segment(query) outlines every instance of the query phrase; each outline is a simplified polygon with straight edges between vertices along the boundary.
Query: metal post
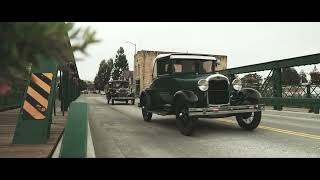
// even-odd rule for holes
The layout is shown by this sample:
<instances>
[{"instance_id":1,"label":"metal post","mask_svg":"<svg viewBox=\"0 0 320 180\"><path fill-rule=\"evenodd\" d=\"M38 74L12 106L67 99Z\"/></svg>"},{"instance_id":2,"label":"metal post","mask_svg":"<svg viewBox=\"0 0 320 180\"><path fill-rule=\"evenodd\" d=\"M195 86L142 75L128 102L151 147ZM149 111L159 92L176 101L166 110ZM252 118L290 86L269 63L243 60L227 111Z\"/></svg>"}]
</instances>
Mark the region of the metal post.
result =
<instances>
[{"instance_id":1,"label":"metal post","mask_svg":"<svg viewBox=\"0 0 320 180\"><path fill-rule=\"evenodd\" d=\"M273 70L273 95L274 97L278 97L282 98L282 81L281 68L277 68ZM274 108L274 110L278 110L280 111L284 108L280 105L275 105Z\"/></svg>"},{"instance_id":2,"label":"metal post","mask_svg":"<svg viewBox=\"0 0 320 180\"><path fill-rule=\"evenodd\" d=\"M307 90L307 98L311 98L311 85L309 84L306 86Z\"/></svg>"},{"instance_id":3,"label":"metal post","mask_svg":"<svg viewBox=\"0 0 320 180\"><path fill-rule=\"evenodd\" d=\"M319 111L320 107L320 102L318 105L314 106L313 110L315 114L319 114L320 109Z\"/></svg>"},{"instance_id":4,"label":"metal post","mask_svg":"<svg viewBox=\"0 0 320 180\"><path fill-rule=\"evenodd\" d=\"M69 99L70 97L69 89L70 87L69 74L70 73L66 70L63 71L62 82L62 87L63 87L62 91L63 97L62 95L63 103L63 110L66 111L67 111L68 108L70 103Z\"/></svg>"},{"instance_id":5,"label":"metal post","mask_svg":"<svg viewBox=\"0 0 320 180\"><path fill-rule=\"evenodd\" d=\"M56 105L55 101L56 103L55 98L53 102L53 106L54 110L53 108L54 112L54 116L56 116Z\"/></svg>"},{"instance_id":6,"label":"metal post","mask_svg":"<svg viewBox=\"0 0 320 180\"><path fill-rule=\"evenodd\" d=\"M60 70L60 85L59 90L60 100L60 104L61 102L60 106L62 113L63 117L64 115L64 98L62 97L64 97L63 93L63 89L62 76L62 71L60 68L59 72Z\"/></svg>"}]
</instances>

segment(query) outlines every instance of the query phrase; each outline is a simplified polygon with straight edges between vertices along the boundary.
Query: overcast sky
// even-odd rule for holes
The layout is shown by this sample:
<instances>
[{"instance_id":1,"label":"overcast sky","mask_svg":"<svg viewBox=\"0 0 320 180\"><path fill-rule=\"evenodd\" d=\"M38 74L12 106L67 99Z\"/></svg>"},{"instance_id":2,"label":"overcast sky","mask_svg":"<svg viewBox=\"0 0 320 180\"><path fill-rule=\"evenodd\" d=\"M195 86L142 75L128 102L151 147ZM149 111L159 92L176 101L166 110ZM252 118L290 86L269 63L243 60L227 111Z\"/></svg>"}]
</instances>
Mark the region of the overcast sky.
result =
<instances>
[{"instance_id":1,"label":"overcast sky","mask_svg":"<svg viewBox=\"0 0 320 180\"><path fill-rule=\"evenodd\" d=\"M76 26L89 26L97 31L97 37L103 41L99 43L91 46L86 50L89 54L84 61L77 62L77 65L81 79L93 81L98 69L100 61L104 59L114 58L117 50L121 45L124 49L129 63L130 70L133 70L134 45L124 43L130 41L137 44L137 51L144 50L151 50L204 53L228 56L228 68L236 67L299 56L311 54L320 53L320 23L261 23L263 22L251 23L236 22L230 23L220 23L212 22L202 23L192 22L188 23L170 22L171 23L162 22L76 22ZM312 68L311 66L304 67L307 71ZM76 58L81 56L75 54Z\"/></svg>"}]
</instances>

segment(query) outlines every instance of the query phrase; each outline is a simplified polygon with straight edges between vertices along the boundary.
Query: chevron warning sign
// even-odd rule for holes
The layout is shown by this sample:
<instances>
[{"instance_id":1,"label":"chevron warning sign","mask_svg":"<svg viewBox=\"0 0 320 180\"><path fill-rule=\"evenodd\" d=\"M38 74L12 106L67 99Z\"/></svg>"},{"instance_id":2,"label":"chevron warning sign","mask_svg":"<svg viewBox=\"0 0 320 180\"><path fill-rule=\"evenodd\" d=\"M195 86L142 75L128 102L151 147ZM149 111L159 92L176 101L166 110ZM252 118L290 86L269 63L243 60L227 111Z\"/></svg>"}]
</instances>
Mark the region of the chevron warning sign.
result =
<instances>
[{"instance_id":1,"label":"chevron warning sign","mask_svg":"<svg viewBox=\"0 0 320 180\"><path fill-rule=\"evenodd\" d=\"M52 81L53 77L53 73L32 73L31 76L30 84L27 88L27 95L25 100L23 104L22 113L23 119L29 119L42 120L46 118L47 111L48 105L48 98L50 94Z\"/></svg>"}]
</instances>

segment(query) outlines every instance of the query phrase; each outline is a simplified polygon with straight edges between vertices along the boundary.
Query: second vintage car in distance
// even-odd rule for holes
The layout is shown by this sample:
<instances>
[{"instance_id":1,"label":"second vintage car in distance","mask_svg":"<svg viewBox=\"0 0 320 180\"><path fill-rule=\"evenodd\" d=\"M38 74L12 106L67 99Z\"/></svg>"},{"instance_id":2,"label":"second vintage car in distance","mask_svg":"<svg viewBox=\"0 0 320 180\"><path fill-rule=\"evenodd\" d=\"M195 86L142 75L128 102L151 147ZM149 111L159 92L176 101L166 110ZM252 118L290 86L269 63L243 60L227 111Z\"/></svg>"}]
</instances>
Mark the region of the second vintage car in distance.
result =
<instances>
[{"instance_id":1,"label":"second vintage car in distance","mask_svg":"<svg viewBox=\"0 0 320 180\"><path fill-rule=\"evenodd\" d=\"M124 80L112 80L111 82L110 80L106 87L106 98L109 105L111 100L112 105L114 105L114 102L117 101L125 101L127 105L129 100L130 100L132 105L135 104L135 96L131 89L129 87L129 82Z\"/></svg>"},{"instance_id":2,"label":"second vintage car in distance","mask_svg":"<svg viewBox=\"0 0 320 180\"><path fill-rule=\"evenodd\" d=\"M215 70L219 62L213 55L195 54L188 54L177 53L173 54L166 54L158 55L154 61L152 80L150 87L141 92L140 98L140 102L138 106L142 108L142 114L144 121L151 121L153 113L160 115L175 115L177 127L183 135L192 135L198 118L219 118L235 116L240 127L247 130L253 130L259 126L261 119L261 111L264 110L264 105L259 104L260 94L257 90L250 88L242 88L241 79L234 79L231 83L228 77L218 73Z\"/></svg>"}]
</instances>

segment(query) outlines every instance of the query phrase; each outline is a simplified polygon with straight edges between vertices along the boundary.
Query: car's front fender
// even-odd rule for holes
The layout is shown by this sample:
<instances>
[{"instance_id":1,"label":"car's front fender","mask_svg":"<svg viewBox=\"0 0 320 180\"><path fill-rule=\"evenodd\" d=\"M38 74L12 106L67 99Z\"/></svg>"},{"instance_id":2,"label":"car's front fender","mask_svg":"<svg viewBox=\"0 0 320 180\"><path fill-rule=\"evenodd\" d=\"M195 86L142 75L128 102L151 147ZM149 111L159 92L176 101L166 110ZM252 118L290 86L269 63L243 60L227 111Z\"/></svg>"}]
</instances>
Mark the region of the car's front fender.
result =
<instances>
[{"instance_id":1,"label":"car's front fender","mask_svg":"<svg viewBox=\"0 0 320 180\"><path fill-rule=\"evenodd\" d=\"M261 97L261 96L260 92L255 89L251 88L243 88L235 94L234 93L233 98L236 102L236 104L243 104L241 105L248 104L258 104Z\"/></svg>"},{"instance_id":2,"label":"car's front fender","mask_svg":"<svg viewBox=\"0 0 320 180\"><path fill-rule=\"evenodd\" d=\"M198 97L197 96L193 91L185 90L181 90L177 91L174 95L174 101L175 103L178 98L182 98L184 100L188 103L192 104L197 102L198 101Z\"/></svg>"}]
</instances>

